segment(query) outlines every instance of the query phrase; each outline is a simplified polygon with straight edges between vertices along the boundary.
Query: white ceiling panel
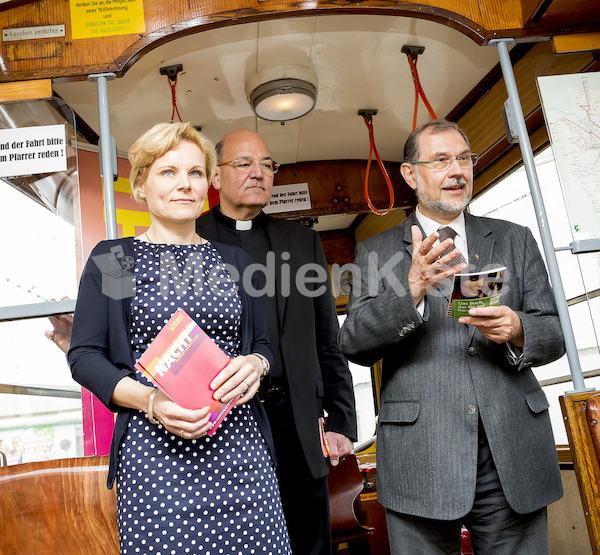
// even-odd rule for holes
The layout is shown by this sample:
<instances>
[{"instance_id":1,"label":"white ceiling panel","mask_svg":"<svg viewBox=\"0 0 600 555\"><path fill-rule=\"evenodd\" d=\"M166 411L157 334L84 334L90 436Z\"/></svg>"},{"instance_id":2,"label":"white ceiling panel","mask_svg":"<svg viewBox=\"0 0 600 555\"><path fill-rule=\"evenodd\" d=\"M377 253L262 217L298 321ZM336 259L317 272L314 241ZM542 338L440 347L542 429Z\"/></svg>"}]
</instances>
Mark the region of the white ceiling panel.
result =
<instances>
[{"instance_id":1,"label":"white ceiling panel","mask_svg":"<svg viewBox=\"0 0 600 555\"><path fill-rule=\"evenodd\" d=\"M200 126L214 142L229 130L242 127L257 130L264 136L275 159L281 163L316 160L367 158L369 149L368 132L357 111L363 108L376 108L380 111L374 119L376 144L383 159L401 160L401 147L413 124L414 87L406 55L400 50L406 44L425 46L425 51L418 61L419 76L427 96L439 117L446 115L497 63L497 51L492 48L479 46L456 30L426 20L387 16L347 15L324 16L280 19L214 29L169 42L146 54L122 78L110 81L108 87L111 129L119 150L126 151L136 138L154 123L171 120L171 92L166 76L159 75L159 67L177 64L184 65L177 82L177 103L182 119ZM318 97L314 110L302 118L284 125L257 120L246 99L245 82L258 71L280 65L298 65L314 69L318 79ZM55 89L94 130L99 130L95 82L55 83ZM430 118L424 106L419 103L419 122Z\"/></svg>"}]
</instances>

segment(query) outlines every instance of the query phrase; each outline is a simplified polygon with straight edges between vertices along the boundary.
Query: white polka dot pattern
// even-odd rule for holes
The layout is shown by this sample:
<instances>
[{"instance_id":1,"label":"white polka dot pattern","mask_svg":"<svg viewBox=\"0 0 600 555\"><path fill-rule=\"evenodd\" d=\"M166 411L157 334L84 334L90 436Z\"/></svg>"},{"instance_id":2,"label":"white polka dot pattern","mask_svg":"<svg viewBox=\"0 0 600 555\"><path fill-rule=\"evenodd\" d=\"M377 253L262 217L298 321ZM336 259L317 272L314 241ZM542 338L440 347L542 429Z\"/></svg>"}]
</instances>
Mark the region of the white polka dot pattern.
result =
<instances>
[{"instance_id":1,"label":"white polka dot pattern","mask_svg":"<svg viewBox=\"0 0 600 555\"><path fill-rule=\"evenodd\" d=\"M126 437L120 449L117 494L121 554L272 554L291 555L274 469L267 448L250 408L243 405L233 409L213 436L194 440L185 440L168 432L162 425L151 425L143 411L132 415ZM177 287L172 277L160 276L158 255L168 249L182 276L182 266L191 251L197 253L192 276L202 280L222 261L217 250L210 244L192 246L154 245L136 241L136 295L132 303L132 342L137 359L177 307L181 306L232 356L238 352L241 306L237 294L222 296L213 294L205 287L199 296L190 288ZM229 282L229 291L235 285L226 272L220 274L221 285Z\"/></svg>"},{"instance_id":2,"label":"white polka dot pattern","mask_svg":"<svg viewBox=\"0 0 600 555\"><path fill-rule=\"evenodd\" d=\"M179 306L183 308L214 341L230 356L238 355L240 322L242 306L236 291L236 284L223 266L223 262L216 248L210 243L199 245L157 245L134 241L136 292L131 304L132 314L131 340L135 352L141 354Z\"/></svg>"}]
</instances>

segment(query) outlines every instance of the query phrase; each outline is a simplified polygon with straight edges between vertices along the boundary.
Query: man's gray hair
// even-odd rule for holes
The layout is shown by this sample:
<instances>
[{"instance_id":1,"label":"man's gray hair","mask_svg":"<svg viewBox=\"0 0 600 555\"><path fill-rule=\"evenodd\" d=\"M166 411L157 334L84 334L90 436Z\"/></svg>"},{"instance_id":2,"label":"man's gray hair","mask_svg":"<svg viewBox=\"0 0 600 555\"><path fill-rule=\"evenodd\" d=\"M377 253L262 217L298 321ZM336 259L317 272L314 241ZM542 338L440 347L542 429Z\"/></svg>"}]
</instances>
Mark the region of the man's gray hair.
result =
<instances>
[{"instance_id":1,"label":"man's gray hair","mask_svg":"<svg viewBox=\"0 0 600 555\"><path fill-rule=\"evenodd\" d=\"M222 153L224 146L224 142L225 141L221 140L215 145L215 149L217 158L217 164L223 163L222 162Z\"/></svg>"},{"instance_id":2,"label":"man's gray hair","mask_svg":"<svg viewBox=\"0 0 600 555\"><path fill-rule=\"evenodd\" d=\"M404 162L418 161L421 153L419 141L421 134L426 131L432 134L440 133L452 130L459 132L464 139L468 148L470 148L469 141L464 130L459 127L456 123L443 119L437 119L425 123L413 130L406 141L404 148Z\"/></svg>"}]
</instances>

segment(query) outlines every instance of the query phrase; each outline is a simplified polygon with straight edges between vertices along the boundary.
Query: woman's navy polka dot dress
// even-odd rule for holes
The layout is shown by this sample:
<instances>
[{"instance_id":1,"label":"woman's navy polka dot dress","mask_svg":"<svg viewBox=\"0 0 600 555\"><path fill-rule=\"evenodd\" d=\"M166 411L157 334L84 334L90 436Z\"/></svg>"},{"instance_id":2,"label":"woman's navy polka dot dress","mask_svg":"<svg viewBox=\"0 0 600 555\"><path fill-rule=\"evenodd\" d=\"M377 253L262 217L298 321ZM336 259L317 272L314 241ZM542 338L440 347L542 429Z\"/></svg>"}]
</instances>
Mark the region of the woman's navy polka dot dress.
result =
<instances>
[{"instance_id":1,"label":"woman's navy polka dot dress","mask_svg":"<svg viewBox=\"0 0 600 555\"><path fill-rule=\"evenodd\" d=\"M242 405L232 410L212 437L189 441L173 435L160 425L151 424L143 412L134 413L130 420L128 432L120 450L117 488L120 545L122 554L245 554L291 554L275 473L268 450L249 407ZM131 339L136 360L178 307L183 307L230 356L239 355L241 304L228 273L218 265L223 263L218 252L210 243L199 245L155 245L135 240L135 258L136 293L132 303ZM207 282L229 290L229 295L214 294ZM138 374L138 381L149 383Z\"/></svg>"}]
</instances>

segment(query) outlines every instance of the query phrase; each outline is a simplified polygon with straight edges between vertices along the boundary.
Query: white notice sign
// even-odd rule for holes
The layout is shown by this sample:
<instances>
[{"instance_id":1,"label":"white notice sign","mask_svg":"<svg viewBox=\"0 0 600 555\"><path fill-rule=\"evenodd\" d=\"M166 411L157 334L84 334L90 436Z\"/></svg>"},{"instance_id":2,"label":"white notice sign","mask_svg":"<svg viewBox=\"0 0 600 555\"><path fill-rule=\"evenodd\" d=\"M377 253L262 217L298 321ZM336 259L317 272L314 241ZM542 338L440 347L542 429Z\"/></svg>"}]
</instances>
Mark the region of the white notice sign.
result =
<instances>
[{"instance_id":1,"label":"white notice sign","mask_svg":"<svg viewBox=\"0 0 600 555\"><path fill-rule=\"evenodd\" d=\"M67 170L66 139L66 130L64 124L56 125L29 127L13 129L0 129L0 177L13 177L26 175L50 173Z\"/></svg>"},{"instance_id":2,"label":"white notice sign","mask_svg":"<svg viewBox=\"0 0 600 555\"><path fill-rule=\"evenodd\" d=\"M269 214L287 212L307 210L311 209L310 193L308 183L300 183L298 184L284 185L274 186L272 195L269 204L263 209L265 213Z\"/></svg>"},{"instance_id":3,"label":"white notice sign","mask_svg":"<svg viewBox=\"0 0 600 555\"><path fill-rule=\"evenodd\" d=\"M48 26L27 27L3 29L2 33L3 41L12 41L38 39L43 39L61 37L65 37L65 25L50 25Z\"/></svg>"}]
</instances>

